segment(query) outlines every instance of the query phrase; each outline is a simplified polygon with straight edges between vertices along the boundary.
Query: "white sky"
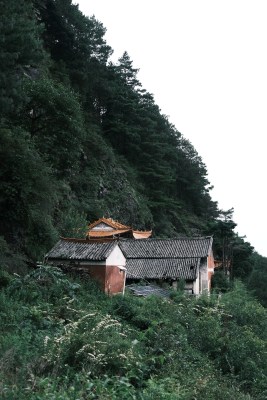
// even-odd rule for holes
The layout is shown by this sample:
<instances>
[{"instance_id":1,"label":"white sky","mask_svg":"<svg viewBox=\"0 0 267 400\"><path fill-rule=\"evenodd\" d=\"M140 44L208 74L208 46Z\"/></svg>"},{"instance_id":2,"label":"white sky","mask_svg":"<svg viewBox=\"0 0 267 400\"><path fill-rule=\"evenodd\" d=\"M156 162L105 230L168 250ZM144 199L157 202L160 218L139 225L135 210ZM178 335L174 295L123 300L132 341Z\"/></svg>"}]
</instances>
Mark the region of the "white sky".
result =
<instances>
[{"instance_id":1,"label":"white sky","mask_svg":"<svg viewBox=\"0 0 267 400\"><path fill-rule=\"evenodd\" d=\"M234 207L234 221L238 224L237 231L240 235L246 235L247 239L261 255L267 256L267 244L265 238L265 230L267 226L265 164L265 139L267 126L267 0L141 0L73 0L85 15L94 16L102 22L107 31L105 38L107 42L114 50L113 61L117 61L126 49L129 54L135 68L140 68L138 77L144 88L154 95L155 101L162 111L183 135L191 141L206 165L209 173L209 179L214 188L211 193L214 200L218 201L219 207L225 210Z\"/></svg>"}]
</instances>

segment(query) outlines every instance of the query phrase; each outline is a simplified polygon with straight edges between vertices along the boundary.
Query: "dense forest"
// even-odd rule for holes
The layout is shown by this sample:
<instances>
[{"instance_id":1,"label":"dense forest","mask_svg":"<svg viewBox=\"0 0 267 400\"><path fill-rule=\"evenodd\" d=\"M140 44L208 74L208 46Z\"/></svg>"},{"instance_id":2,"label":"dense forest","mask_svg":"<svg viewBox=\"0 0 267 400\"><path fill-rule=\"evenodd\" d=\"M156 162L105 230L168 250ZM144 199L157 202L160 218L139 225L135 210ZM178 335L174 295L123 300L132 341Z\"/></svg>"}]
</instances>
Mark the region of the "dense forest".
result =
<instances>
[{"instance_id":1,"label":"dense forest","mask_svg":"<svg viewBox=\"0 0 267 400\"><path fill-rule=\"evenodd\" d=\"M232 276L248 279L253 269L263 264L266 272L266 260L259 256L250 244L234 232L235 224L232 218L233 210L219 210L216 202L211 199L210 192L212 188L207 178L206 166L191 143L171 124L155 103L153 96L144 89L138 79L138 72L126 50L116 64L109 60L113 50L105 41L105 27L94 17L85 17L71 0L11 0L7 2L1 1L1 13L0 130L1 189L0 198L0 245L2 257L8 264L19 267L40 260L60 236L82 236L87 224L104 215L132 226L136 229L152 229L155 237L176 237L180 235L213 235L216 256L227 266L232 265L231 272Z\"/></svg>"},{"instance_id":2,"label":"dense forest","mask_svg":"<svg viewBox=\"0 0 267 400\"><path fill-rule=\"evenodd\" d=\"M105 40L105 26L93 16L87 18L71 0L0 0L1 9L0 26L0 164L0 246L1 288L0 313L5 325L1 333L10 333L0 342L0 373L8 379L0 388L2 398L62 399L91 398L163 399L224 398L235 399L266 398L266 349L267 268L267 259L258 254L250 244L236 233L232 210L220 210L210 194L212 187L208 180L206 166L194 147L168 120L138 79L138 71L126 50L116 62L111 62L112 48ZM87 283L76 284L57 272L45 269L39 283L34 283L35 267L60 236L83 237L87 225L102 216L109 217L138 229L153 229L154 237L213 235L215 256L222 262L222 268L214 276L214 288L226 293L221 304L212 299L190 300L178 295L167 303L161 300L106 299L94 288L89 287L94 296L86 292ZM111 333L113 348L109 359L101 358L101 345L98 351L90 349L94 362L85 355L86 341L95 340L99 324L104 324L103 343ZM248 354L238 350L238 341L229 341L239 333L247 344L246 351L253 347L254 356L241 366ZM181 351L179 343L183 343L180 366L174 362L173 354ZM22 374L30 384L23 383L25 392L17 398ZM211 348L205 348L205 333L208 329ZM92 387L95 397L79 392ZM229 397L219 397L220 387L229 392ZM171 371L177 375L184 382L181 386L172 377ZM121 351L121 359L112 358L116 350ZM72 384L76 395L66 394ZM38 387L41 394L26 394ZM241 296L247 299L248 309L242 303ZM253 311L259 317L253 326ZM165 356L165 346L169 346L170 356ZM219 339L222 333L227 339L226 344ZM46 287L52 279L55 288ZM127 391L128 397L121 394L122 387ZM242 280L237 289L234 279ZM173 315L177 326L170 326ZM88 337L82 330L92 329ZM196 338L194 329L199 330L200 338ZM118 381L111 380L112 374L118 377ZM57 297L56 309L51 306ZM121 375L116 372L121 368L125 373ZM109 398L105 391L115 394ZM249 296L256 296L261 304ZM176 394L172 398L170 386ZM68 305L65 310L63 296ZM66 386L62 380L66 376Z\"/></svg>"}]
</instances>

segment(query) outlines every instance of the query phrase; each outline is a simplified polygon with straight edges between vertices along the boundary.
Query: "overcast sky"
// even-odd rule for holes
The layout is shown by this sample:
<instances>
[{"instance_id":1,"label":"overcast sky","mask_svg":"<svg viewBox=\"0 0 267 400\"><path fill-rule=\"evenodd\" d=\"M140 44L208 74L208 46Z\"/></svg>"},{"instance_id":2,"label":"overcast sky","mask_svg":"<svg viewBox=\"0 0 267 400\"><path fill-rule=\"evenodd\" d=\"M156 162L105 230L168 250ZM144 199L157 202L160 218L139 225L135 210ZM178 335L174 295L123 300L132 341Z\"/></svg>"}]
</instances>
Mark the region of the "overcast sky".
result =
<instances>
[{"instance_id":1,"label":"overcast sky","mask_svg":"<svg viewBox=\"0 0 267 400\"><path fill-rule=\"evenodd\" d=\"M126 49L133 61L133 66L140 69L138 77L145 89L154 94L155 100L161 110L184 136L189 139L207 166L210 181L214 188L211 193L214 200L218 201L219 207L225 210L234 207L234 220L238 225L236 231L247 239L261 255L267 256L267 245L265 235L267 224L266 197L266 169L265 142L267 127L267 0L137 0L133 1L121 0L73 0L87 17L94 15L107 28L106 41L114 50L113 61L117 60Z\"/></svg>"}]
</instances>

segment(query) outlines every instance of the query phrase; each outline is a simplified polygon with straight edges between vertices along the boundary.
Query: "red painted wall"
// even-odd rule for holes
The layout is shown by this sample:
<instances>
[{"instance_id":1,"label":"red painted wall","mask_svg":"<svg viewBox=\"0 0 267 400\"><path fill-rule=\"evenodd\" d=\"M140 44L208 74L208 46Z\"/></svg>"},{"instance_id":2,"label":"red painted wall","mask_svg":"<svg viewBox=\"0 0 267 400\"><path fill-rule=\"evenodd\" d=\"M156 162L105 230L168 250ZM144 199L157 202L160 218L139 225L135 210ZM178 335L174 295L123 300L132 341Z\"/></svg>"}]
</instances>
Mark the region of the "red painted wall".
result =
<instances>
[{"instance_id":1,"label":"red painted wall","mask_svg":"<svg viewBox=\"0 0 267 400\"><path fill-rule=\"evenodd\" d=\"M125 270L119 270L121 269L115 266L107 266L106 269L106 274L105 291L107 294L111 294L122 293L124 289L125 275Z\"/></svg>"},{"instance_id":2,"label":"red painted wall","mask_svg":"<svg viewBox=\"0 0 267 400\"><path fill-rule=\"evenodd\" d=\"M213 255L209 255L211 256L208 256L208 269L213 269L213 271L208 271L208 282L209 292L211 288L211 282L212 276L214 273L215 263Z\"/></svg>"},{"instance_id":3,"label":"red painted wall","mask_svg":"<svg viewBox=\"0 0 267 400\"><path fill-rule=\"evenodd\" d=\"M102 290L104 291L105 289L105 282L106 270L106 266L104 265L87 265L82 268L85 270L89 273L90 276L98 282L99 282Z\"/></svg>"},{"instance_id":4,"label":"red painted wall","mask_svg":"<svg viewBox=\"0 0 267 400\"><path fill-rule=\"evenodd\" d=\"M113 294L122 293L124 288L125 276L125 270L120 270L117 266L94 265L86 265L82 267L85 271L89 273L92 278L99 282L103 291L108 294Z\"/></svg>"}]
</instances>

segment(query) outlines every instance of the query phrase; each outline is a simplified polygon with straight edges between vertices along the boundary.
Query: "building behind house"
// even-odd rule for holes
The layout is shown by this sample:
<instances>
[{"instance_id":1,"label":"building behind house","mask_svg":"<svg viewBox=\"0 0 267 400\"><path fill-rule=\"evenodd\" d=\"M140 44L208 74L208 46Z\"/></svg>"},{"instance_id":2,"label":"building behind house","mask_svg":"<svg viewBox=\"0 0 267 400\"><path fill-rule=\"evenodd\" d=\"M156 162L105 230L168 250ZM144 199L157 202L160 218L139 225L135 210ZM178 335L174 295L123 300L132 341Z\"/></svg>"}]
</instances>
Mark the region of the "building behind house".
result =
<instances>
[{"instance_id":1,"label":"building behind house","mask_svg":"<svg viewBox=\"0 0 267 400\"><path fill-rule=\"evenodd\" d=\"M116 238L125 237L123 238L142 239L146 239L152 236L152 230L148 231L143 231L135 230L131 227L120 223L110 218L105 218L103 217L92 223L88 226L87 239L97 239Z\"/></svg>"}]
</instances>

